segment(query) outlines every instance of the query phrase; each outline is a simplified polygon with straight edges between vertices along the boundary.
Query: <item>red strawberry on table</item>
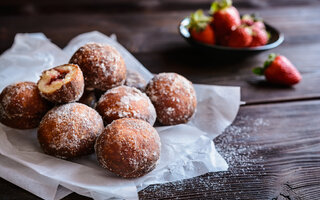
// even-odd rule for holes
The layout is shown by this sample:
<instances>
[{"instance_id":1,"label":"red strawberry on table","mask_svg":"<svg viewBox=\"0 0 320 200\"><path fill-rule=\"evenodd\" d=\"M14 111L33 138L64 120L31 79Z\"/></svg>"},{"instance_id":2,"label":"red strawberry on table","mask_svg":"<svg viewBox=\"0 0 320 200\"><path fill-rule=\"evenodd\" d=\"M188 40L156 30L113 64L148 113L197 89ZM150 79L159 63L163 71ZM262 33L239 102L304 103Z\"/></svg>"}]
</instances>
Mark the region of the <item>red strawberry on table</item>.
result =
<instances>
[{"instance_id":1,"label":"red strawberry on table","mask_svg":"<svg viewBox=\"0 0 320 200\"><path fill-rule=\"evenodd\" d=\"M266 60L263 67L258 67L253 69L253 72L258 75L265 75L266 79L270 82L272 83L290 86L299 83L302 78L300 73L288 59L282 55L270 54L267 61Z\"/></svg>"},{"instance_id":2,"label":"red strawberry on table","mask_svg":"<svg viewBox=\"0 0 320 200\"><path fill-rule=\"evenodd\" d=\"M234 30L241 24L240 16L238 10L234 7L232 5L232 1L230 0L219 0L221 1L216 1L211 4L210 12L214 18L213 25L216 35L216 36L220 43L225 43L224 41L225 37L231 33Z\"/></svg>"},{"instance_id":3,"label":"red strawberry on table","mask_svg":"<svg viewBox=\"0 0 320 200\"><path fill-rule=\"evenodd\" d=\"M268 43L269 37L269 36L266 30L265 29L261 29L256 27L253 27L252 30L252 41L250 45L250 47L254 47L266 45Z\"/></svg>"},{"instance_id":4,"label":"red strawberry on table","mask_svg":"<svg viewBox=\"0 0 320 200\"><path fill-rule=\"evenodd\" d=\"M206 43L209 44L215 44L215 34L212 27L210 25L212 18L204 15L202 10L197 10L196 12L191 14L190 19L189 25L187 26L190 32L192 38L200 42Z\"/></svg>"},{"instance_id":5,"label":"red strawberry on table","mask_svg":"<svg viewBox=\"0 0 320 200\"><path fill-rule=\"evenodd\" d=\"M230 35L228 43L228 46L233 47L247 47L251 44L252 40L252 30L250 27L243 25L239 26L238 26L236 30L233 31Z\"/></svg>"}]
</instances>

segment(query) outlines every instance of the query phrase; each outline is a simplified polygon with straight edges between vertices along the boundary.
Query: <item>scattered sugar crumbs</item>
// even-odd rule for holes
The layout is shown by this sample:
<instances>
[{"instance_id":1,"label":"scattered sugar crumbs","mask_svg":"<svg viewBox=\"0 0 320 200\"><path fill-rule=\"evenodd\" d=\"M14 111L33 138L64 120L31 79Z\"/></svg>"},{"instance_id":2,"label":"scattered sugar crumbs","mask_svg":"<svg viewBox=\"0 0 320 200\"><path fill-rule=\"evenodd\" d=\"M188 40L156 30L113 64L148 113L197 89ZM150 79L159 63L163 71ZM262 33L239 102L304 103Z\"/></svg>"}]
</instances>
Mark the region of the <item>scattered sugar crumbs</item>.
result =
<instances>
[{"instance_id":1,"label":"scattered sugar crumbs","mask_svg":"<svg viewBox=\"0 0 320 200\"><path fill-rule=\"evenodd\" d=\"M210 173L210 177L206 174L198 177L164 184L152 185L141 191L139 193L140 198L145 199L163 198L176 199L181 195L181 198L186 197L185 195L188 195L199 193L204 197L215 192L219 193L224 192L232 191L233 195L236 193L242 193L242 191L234 191L228 183L228 177L233 179L231 182L238 184L247 184L241 179L236 177L245 177L253 181L261 182L260 177L266 174L263 163L264 159L259 153L262 148L257 140L256 142L253 135L259 134L259 131L264 127L269 126L269 121L262 118L254 118L247 116L238 116L236 121L231 126L227 127L223 134L214 139L215 145L217 150L227 162L229 166L228 171ZM248 126L248 122L252 122L250 126ZM254 171L258 171L258 173L251 173ZM189 191L188 194L184 191Z\"/></svg>"}]
</instances>

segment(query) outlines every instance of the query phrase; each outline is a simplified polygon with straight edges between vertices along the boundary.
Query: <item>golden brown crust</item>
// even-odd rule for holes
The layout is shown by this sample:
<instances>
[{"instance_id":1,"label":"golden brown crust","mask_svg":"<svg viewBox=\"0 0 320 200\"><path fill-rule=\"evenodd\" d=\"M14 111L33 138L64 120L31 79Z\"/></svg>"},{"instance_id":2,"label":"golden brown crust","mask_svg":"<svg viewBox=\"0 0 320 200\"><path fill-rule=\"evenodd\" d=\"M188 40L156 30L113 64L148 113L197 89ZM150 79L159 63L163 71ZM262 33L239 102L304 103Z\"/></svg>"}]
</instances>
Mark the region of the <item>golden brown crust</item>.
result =
<instances>
[{"instance_id":1,"label":"golden brown crust","mask_svg":"<svg viewBox=\"0 0 320 200\"><path fill-rule=\"evenodd\" d=\"M83 72L85 80L86 87L90 87L104 91L109 89L123 84L126 78L126 68L125 63L122 57L118 51L114 48L108 45L101 44L95 43L88 43L77 50L71 58L69 62L70 63L78 64Z\"/></svg>"},{"instance_id":2,"label":"golden brown crust","mask_svg":"<svg viewBox=\"0 0 320 200\"><path fill-rule=\"evenodd\" d=\"M40 93L43 97L51 102L56 103L66 103L78 101L81 97L83 93L84 89L84 80L82 72L79 67L79 66L72 64L64 64L66 65L61 65L48 70L45 70L40 78L40 79L37 84L40 91ZM56 90L48 92L43 89L39 86L40 81L43 81L43 77L45 73L51 70L56 70L65 67L70 67L72 70L72 75L69 80Z\"/></svg>"},{"instance_id":3,"label":"golden brown crust","mask_svg":"<svg viewBox=\"0 0 320 200\"><path fill-rule=\"evenodd\" d=\"M119 176L126 178L133 178L142 176L154 169L160 157L161 145L159 136L156 130L148 123L142 120L130 118L124 118L113 121L110 125L108 125L97 139L95 146L96 155L100 165Z\"/></svg>"},{"instance_id":4,"label":"golden brown crust","mask_svg":"<svg viewBox=\"0 0 320 200\"><path fill-rule=\"evenodd\" d=\"M137 89L132 87L124 86L118 86L118 87L108 90L105 94L101 96L97 104L96 109L100 114L103 118L104 122L107 124L111 123L114 120L122 118L130 118L141 119L146 121L153 125L156 119L156 112L154 107L149 98L143 93Z\"/></svg>"},{"instance_id":5,"label":"golden brown crust","mask_svg":"<svg viewBox=\"0 0 320 200\"><path fill-rule=\"evenodd\" d=\"M174 73L160 73L153 78L148 84L146 89L146 93L149 97L154 105L156 109L157 114L157 118L159 122L165 125L172 125L176 124L185 123L191 118L195 111L197 103L195 91L193 87L192 83L182 76L178 74Z\"/></svg>"},{"instance_id":6,"label":"golden brown crust","mask_svg":"<svg viewBox=\"0 0 320 200\"><path fill-rule=\"evenodd\" d=\"M44 99L40 96L39 91L35 83L31 82L21 82L9 85L1 92L0 97L0 122L10 127L20 129L29 129L38 127L39 124L42 118L51 107L49 103Z\"/></svg>"},{"instance_id":7,"label":"golden brown crust","mask_svg":"<svg viewBox=\"0 0 320 200\"><path fill-rule=\"evenodd\" d=\"M102 131L104 127L101 116L93 109L83 104L77 103L70 103L55 107L51 110L43 117L38 130L38 139L43 151L47 154L55 156L60 158L67 159L89 154L93 152L93 149L96 138Z\"/></svg>"}]
</instances>

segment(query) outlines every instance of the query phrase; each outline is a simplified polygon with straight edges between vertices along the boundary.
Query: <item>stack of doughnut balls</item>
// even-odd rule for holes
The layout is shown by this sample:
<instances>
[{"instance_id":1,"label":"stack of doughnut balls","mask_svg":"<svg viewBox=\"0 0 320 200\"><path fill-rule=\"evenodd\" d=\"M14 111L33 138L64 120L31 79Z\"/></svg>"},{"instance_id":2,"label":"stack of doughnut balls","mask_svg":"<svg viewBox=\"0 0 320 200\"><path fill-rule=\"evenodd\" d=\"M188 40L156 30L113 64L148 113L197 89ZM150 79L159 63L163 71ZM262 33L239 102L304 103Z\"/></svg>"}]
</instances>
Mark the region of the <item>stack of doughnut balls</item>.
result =
<instances>
[{"instance_id":1,"label":"stack of doughnut balls","mask_svg":"<svg viewBox=\"0 0 320 200\"><path fill-rule=\"evenodd\" d=\"M159 135L153 126L156 120L163 125L174 125L188 122L195 112L197 102L195 91L191 82L182 76L175 73L162 73L155 75L148 85L139 73L127 70L124 60L118 51L111 46L105 44L87 43L76 51L68 63L43 71L38 83L28 82L21 82L7 86L0 94L0 122L8 127L20 129L38 128L38 140L43 151L47 154L63 159L70 159L95 152L101 166L119 176L126 178L133 178L142 176L154 169L160 157L161 145Z\"/></svg>"}]
</instances>

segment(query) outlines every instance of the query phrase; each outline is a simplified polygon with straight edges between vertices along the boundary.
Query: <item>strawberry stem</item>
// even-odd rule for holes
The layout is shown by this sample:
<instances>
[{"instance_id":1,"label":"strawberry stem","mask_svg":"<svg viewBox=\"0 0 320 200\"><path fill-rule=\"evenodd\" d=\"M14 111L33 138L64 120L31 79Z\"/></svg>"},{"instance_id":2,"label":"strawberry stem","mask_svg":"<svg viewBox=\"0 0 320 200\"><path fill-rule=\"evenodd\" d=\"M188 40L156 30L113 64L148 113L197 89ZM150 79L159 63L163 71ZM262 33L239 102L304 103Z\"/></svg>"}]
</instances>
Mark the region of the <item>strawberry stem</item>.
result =
<instances>
[{"instance_id":1,"label":"strawberry stem","mask_svg":"<svg viewBox=\"0 0 320 200\"><path fill-rule=\"evenodd\" d=\"M187 24L187 28L191 29L195 29L198 33L199 32L203 31L212 20L212 17L211 17L204 15L203 10L200 9L190 15L190 21L188 25Z\"/></svg>"},{"instance_id":2,"label":"strawberry stem","mask_svg":"<svg viewBox=\"0 0 320 200\"><path fill-rule=\"evenodd\" d=\"M211 5L209 13L212 14L213 14L218 11L229 7L232 6L232 0L216 0L218 1L214 1Z\"/></svg>"},{"instance_id":3,"label":"strawberry stem","mask_svg":"<svg viewBox=\"0 0 320 200\"><path fill-rule=\"evenodd\" d=\"M268 31L266 31L267 33L268 41L271 37L271 33Z\"/></svg>"},{"instance_id":4,"label":"strawberry stem","mask_svg":"<svg viewBox=\"0 0 320 200\"><path fill-rule=\"evenodd\" d=\"M277 56L277 54L272 53L270 54L269 54L268 58L264 63L263 67L257 67L252 69L252 72L257 75L264 75L264 72L274 60Z\"/></svg>"},{"instance_id":5,"label":"strawberry stem","mask_svg":"<svg viewBox=\"0 0 320 200\"><path fill-rule=\"evenodd\" d=\"M268 58L264 63L263 67L265 70L268 66L269 68L269 66L274 60L277 56L275 53L270 53L272 54L269 54Z\"/></svg>"},{"instance_id":6,"label":"strawberry stem","mask_svg":"<svg viewBox=\"0 0 320 200\"><path fill-rule=\"evenodd\" d=\"M242 16L241 19L248 20L253 20L254 22L254 20L253 16L249 14L246 14Z\"/></svg>"}]
</instances>

